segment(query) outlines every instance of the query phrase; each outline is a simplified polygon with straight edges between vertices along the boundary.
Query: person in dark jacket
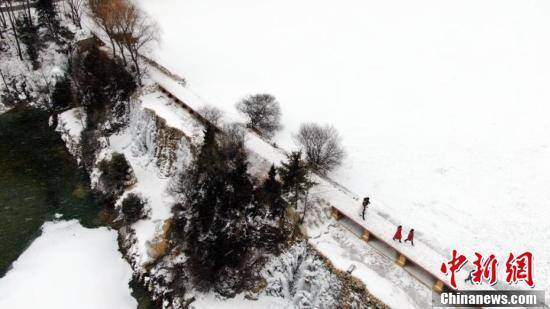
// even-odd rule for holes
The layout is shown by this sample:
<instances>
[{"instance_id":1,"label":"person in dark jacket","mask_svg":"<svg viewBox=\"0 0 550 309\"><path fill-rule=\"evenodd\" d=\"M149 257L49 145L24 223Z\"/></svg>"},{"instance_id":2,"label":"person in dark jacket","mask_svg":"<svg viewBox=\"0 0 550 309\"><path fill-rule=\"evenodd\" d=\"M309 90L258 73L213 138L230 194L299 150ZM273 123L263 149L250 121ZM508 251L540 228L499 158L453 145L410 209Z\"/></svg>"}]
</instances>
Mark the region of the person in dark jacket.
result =
<instances>
[{"instance_id":1,"label":"person in dark jacket","mask_svg":"<svg viewBox=\"0 0 550 309\"><path fill-rule=\"evenodd\" d=\"M414 236L414 229L411 229L409 232L407 237L404 242L410 241L412 246L414 246L414 240L413 242Z\"/></svg>"},{"instance_id":2,"label":"person in dark jacket","mask_svg":"<svg viewBox=\"0 0 550 309\"><path fill-rule=\"evenodd\" d=\"M394 235L393 240L398 240L401 244L402 240L401 242L402 236L402 226L400 226L402 225L398 226L396 233Z\"/></svg>"},{"instance_id":3,"label":"person in dark jacket","mask_svg":"<svg viewBox=\"0 0 550 309\"><path fill-rule=\"evenodd\" d=\"M367 210L369 203L370 205L370 201L369 197L365 197L363 200L362 207L363 205L362 216L363 220L365 220L365 216L366 208Z\"/></svg>"}]
</instances>

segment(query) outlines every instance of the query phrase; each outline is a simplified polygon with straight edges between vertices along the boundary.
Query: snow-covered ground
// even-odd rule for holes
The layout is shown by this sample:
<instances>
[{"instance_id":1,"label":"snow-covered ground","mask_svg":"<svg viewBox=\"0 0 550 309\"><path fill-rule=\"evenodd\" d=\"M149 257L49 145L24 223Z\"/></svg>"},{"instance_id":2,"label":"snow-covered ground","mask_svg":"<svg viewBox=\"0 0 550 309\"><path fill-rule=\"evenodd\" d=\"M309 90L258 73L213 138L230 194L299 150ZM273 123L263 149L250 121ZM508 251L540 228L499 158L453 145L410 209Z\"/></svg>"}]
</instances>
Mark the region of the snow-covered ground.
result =
<instances>
[{"instance_id":1,"label":"snow-covered ground","mask_svg":"<svg viewBox=\"0 0 550 309\"><path fill-rule=\"evenodd\" d=\"M225 299L217 298L216 295L210 294L201 295L191 304L190 309L200 309L223 308L230 309L253 308L262 308L269 309L284 308L289 305L287 303L284 299L277 297L269 296L265 296L257 300L250 300L246 299L241 295L236 296L235 298L229 299Z\"/></svg>"},{"instance_id":2,"label":"snow-covered ground","mask_svg":"<svg viewBox=\"0 0 550 309\"><path fill-rule=\"evenodd\" d=\"M113 309L136 308L137 302L131 295L131 291L128 285L132 277L132 269L118 250L116 231L105 228L88 229L83 227L75 220L68 221L46 222L42 228L42 235L35 240L31 245L13 264L13 268L0 281L0 308L21 309L37 308L50 309L96 308Z\"/></svg>"},{"instance_id":3,"label":"snow-covered ground","mask_svg":"<svg viewBox=\"0 0 550 309\"><path fill-rule=\"evenodd\" d=\"M163 27L163 42L154 59L188 80L191 88L205 100L235 116L233 104L247 94L269 91L281 101L285 129L275 140L289 149L293 146L291 134L304 121L333 123L341 132L349 154L345 166L333 176L359 196L370 195L375 209L394 223L415 228L417 238L429 243L445 255L455 248L467 253L474 249L484 254L498 253L503 266L509 251L518 254L530 249L535 255L535 279L537 287L550 291L550 247L548 227L550 191L546 190L550 179L550 122L546 121L550 91L546 84L550 77L550 51L548 19L550 3L541 1L405 1L389 2L350 0L338 1L269 1L239 0L229 3L211 0L161 0L139 2Z\"/></svg>"}]
</instances>

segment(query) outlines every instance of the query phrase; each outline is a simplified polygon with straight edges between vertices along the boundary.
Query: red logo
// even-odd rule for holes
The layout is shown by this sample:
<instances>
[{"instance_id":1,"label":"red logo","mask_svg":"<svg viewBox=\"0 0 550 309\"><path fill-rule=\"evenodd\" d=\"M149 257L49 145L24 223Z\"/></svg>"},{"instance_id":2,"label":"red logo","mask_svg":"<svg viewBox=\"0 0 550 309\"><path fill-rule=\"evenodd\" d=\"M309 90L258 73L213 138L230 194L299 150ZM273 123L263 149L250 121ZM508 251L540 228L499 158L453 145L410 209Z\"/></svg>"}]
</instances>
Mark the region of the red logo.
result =
<instances>
[{"instance_id":1,"label":"red logo","mask_svg":"<svg viewBox=\"0 0 550 309\"><path fill-rule=\"evenodd\" d=\"M457 271L459 271L467 262L467 258L463 255L458 255L457 257L457 251L453 249L452 254L452 258L449 262L441 264L441 270L446 276L448 272L448 270L451 274L451 279L450 279L452 287L456 289L457 288L455 275ZM448 267L446 266L449 265Z\"/></svg>"},{"instance_id":2,"label":"red logo","mask_svg":"<svg viewBox=\"0 0 550 309\"><path fill-rule=\"evenodd\" d=\"M520 281L524 281L529 287L534 287L533 274L533 257L531 252L526 252L516 257L511 253L506 263L506 274L507 272L506 281L510 284L516 284Z\"/></svg>"},{"instance_id":3,"label":"red logo","mask_svg":"<svg viewBox=\"0 0 550 309\"><path fill-rule=\"evenodd\" d=\"M517 256L512 253L510 253L506 263L506 282L509 284L516 284L522 281L526 283L529 287L534 287L533 274L533 256L531 252L526 252ZM498 272L499 263L495 255L491 254L484 258L482 254L476 252L473 264L473 270L465 281L469 280L473 284L479 284L486 283L490 285L496 284L498 280L497 276ZM457 290L456 274L462 267L468 263L468 259L463 255L458 253L457 250L453 250L451 259L447 262L442 263L440 270L445 275L450 275L450 283L453 288Z\"/></svg>"}]
</instances>

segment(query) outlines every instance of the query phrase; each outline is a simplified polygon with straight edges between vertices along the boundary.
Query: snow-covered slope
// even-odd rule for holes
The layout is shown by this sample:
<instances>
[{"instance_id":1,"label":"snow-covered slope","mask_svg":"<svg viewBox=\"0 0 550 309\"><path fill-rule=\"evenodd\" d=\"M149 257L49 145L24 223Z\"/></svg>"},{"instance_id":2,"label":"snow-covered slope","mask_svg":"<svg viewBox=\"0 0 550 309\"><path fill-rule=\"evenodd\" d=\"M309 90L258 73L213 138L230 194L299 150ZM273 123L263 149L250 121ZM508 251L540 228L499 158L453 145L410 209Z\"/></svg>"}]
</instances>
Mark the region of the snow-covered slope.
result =
<instances>
[{"instance_id":1,"label":"snow-covered slope","mask_svg":"<svg viewBox=\"0 0 550 309\"><path fill-rule=\"evenodd\" d=\"M268 91L281 100L286 130L277 137L277 144L292 148L291 134L302 121L330 122L340 129L349 154L346 164L334 177L360 196L369 195L378 211L392 222L417 230L417 237L446 254L456 248L467 254L475 250L485 254L496 253L504 262L508 253L534 252L536 262L535 279L538 287L550 290L550 243L541 240L550 238L547 222L550 210L545 204L550 198L546 185L550 180L549 147L550 125L546 118L550 93L546 84L550 76L550 46L547 42L549 3L540 1L456 1L387 2L350 0L340 1L264 1L240 0L229 3L210 0L160 1L139 1L160 22L163 29L163 43L155 58L161 63L187 79L190 86L208 102L223 108L236 117L232 104L247 94Z\"/></svg>"}]
</instances>

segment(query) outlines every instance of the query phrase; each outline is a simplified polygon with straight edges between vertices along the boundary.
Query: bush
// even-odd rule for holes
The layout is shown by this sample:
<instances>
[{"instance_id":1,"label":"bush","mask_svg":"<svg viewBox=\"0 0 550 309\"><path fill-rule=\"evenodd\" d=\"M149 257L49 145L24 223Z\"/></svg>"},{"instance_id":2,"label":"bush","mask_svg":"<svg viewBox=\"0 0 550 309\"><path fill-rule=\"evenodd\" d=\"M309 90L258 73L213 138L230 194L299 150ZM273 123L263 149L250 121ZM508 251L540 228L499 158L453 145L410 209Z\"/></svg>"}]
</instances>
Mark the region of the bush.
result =
<instances>
[{"instance_id":1,"label":"bush","mask_svg":"<svg viewBox=\"0 0 550 309\"><path fill-rule=\"evenodd\" d=\"M113 153L111 160L102 160L99 164L99 169L102 173L100 179L108 192L115 194L121 192L129 178L129 172L131 168L123 154L117 153Z\"/></svg>"},{"instance_id":2,"label":"bush","mask_svg":"<svg viewBox=\"0 0 550 309\"><path fill-rule=\"evenodd\" d=\"M223 116L223 112L218 108L213 106L207 105L205 105L198 109L198 113L213 124L213 125L218 126L221 124L221 120Z\"/></svg>"},{"instance_id":3,"label":"bush","mask_svg":"<svg viewBox=\"0 0 550 309\"><path fill-rule=\"evenodd\" d=\"M122 213L124 217L124 222L127 224L132 224L136 222L141 219L145 218L145 207L146 203L140 196L134 193L129 193L126 197L122 202L121 207Z\"/></svg>"},{"instance_id":4,"label":"bush","mask_svg":"<svg viewBox=\"0 0 550 309\"><path fill-rule=\"evenodd\" d=\"M315 170L322 173L326 173L341 165L344 157L345 153L341 145L341 138L337 131L333 126L327 125L323 126L313 123L306 123L301 125L299 131L294 137L295 141L299 144L307 159L309 166Z\"/></svg>"},{"instance_id":5,"label":"bush","mask_svg":"<svg viewBox=\"0 0 550 309\"><path fill-rule=\"evenodd\" d=\"M248 126L257 129L262 134L268 137L272 137L275 133L275 132L281 128L280 122L281 114L280 106L278 101L276 101L275 97L269 94L259 94L255 95L249 96L239 102L236 106L237 110L245 115L249 119Z\"/></svg>"}]
</instances>

